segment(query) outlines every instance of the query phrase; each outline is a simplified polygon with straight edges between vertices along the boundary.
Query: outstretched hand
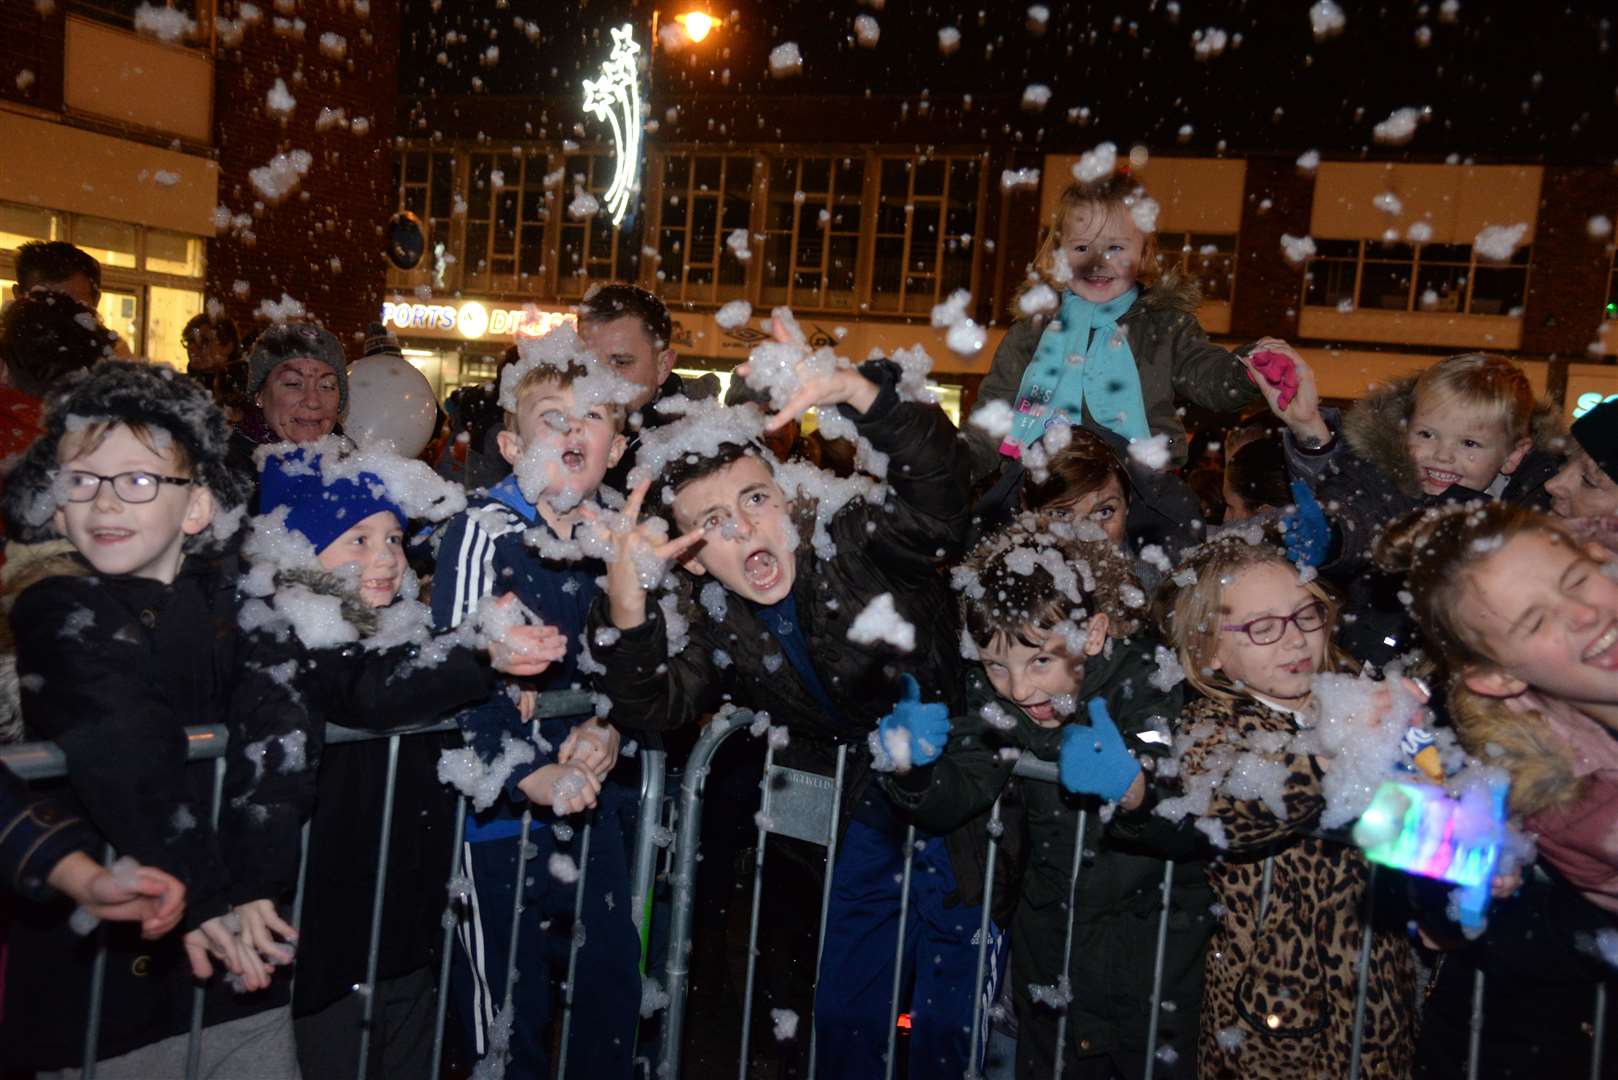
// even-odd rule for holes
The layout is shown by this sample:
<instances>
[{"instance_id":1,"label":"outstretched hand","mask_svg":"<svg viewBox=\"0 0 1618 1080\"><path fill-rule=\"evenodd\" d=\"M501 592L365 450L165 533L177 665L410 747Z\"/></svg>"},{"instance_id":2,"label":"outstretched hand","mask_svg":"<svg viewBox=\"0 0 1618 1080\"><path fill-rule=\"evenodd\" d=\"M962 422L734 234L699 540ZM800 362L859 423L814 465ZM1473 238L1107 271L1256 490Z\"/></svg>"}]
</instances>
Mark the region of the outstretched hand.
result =
<instances>
[{"instance_id":1,"label":"outstretched hand","mask_svg":"<svg viewBox=\"0 0 1618 1080\"><path fill-rule=\"evenodd\" d=\"M1312 447L1324 445L1332 436L1319 411L1319 393L1312 369L1297 350L1280 339L1266 337L1259 340L1254 349L1243 361L1251 378L1258 387L1272 413L1286 424L1300 442Z\"/></svg>"},{"instance_id":2,"label":"outstretched hand","mask_svg":"<svg viewBox=\"0 0 1618 1080\"><path fill-rule=\"evenodd\" d=\"M1059 755L1059 781L1071 793L1096 795L1109 802L1126 801L1142 774L1139 764L1127 748L1102 698L1096 697L1088 702L1089 727L1070 725L1064 728Z\"/></svg>"},{"instance_id":3,"label":"outstretched hand","mask_svg":"<svg viewBox=\"0 0 1618 1080\"><path fill-rule=\"evenodd\" d=\"M505 674L520 677L532 677L542 674L552 664L566 656L567 636L554 626L542 624L517 624L507 628L501 637L490 641L487 647L492 668ZM516 595L508 593L494 601L497 607L507 607L516 602Z\"/></svg>"},{"instance_id":4,"label":"outstretched hand","mask_svg":"<svg viewBox=\"0 0 1618 1080\"><path fill-rule=\"evenodd\" d=\"M925 703L920 700L920 686L912 675L907 673L902 675L903 692L891 711L879 721L878 732L883 746L895 762L897 771L904 772L912 767L928 765L937 760L946 745L951 729L946 705L939 702Z\"/></svg>"},{"instance_id":5,"label":"outstretched hand","mask_svg":"<svg viewBox=\"0 0 1618 1080\"><path fill-rule=\"evenodd\" d=\"M651 483L649 479L634 487L622 514L628 528L612 534L613 558L608 562L606 588L609 604L609 615L614 626L621 630L635 629L645 622L646 596L661 575L661 567L685 554L703 540L702 531L694 531L669 540L659 526L661 519L640 520L640 513ZM595 511L588 511L588 516L595 521ZM655 575L649 571L654 567L659 568Z\"/></svg>"},{"instance_id":6,"label":"outstretched hand","mask_svg":"<svg viewBox=\"0 0 1618 1080\"><path fill-rule=\"evenodd\" d=\"M828 372L823 369L823 364L814 363L800 331L777 316L772 319L772 336L777 343L801 348L803 355L794 367L800 387L785 404L769 418L764 429L767 433L779 430L813 408L827 405L848 404L861 413L867 412L875 402L880 388L842 359ZM743 362L734 372L745 379L752 372L751 364Z\"/></svg>"}]
</instances>

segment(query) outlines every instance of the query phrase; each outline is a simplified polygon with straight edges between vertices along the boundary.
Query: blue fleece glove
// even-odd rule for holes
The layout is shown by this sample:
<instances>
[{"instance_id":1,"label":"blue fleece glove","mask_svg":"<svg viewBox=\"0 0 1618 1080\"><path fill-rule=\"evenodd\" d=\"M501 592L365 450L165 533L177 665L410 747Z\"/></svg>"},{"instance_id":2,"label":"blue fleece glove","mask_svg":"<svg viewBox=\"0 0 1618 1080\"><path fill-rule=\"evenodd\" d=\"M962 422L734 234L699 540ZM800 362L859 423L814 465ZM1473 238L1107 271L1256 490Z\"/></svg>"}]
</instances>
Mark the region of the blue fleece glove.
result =
<instances>
[{"instance_id":1,"label":"blue fleece glove","mask_svg":"<svg viewBox=\"0 0 1618 1080\"><path fill-rule=\"evenodd\" d=\"M1116 802L1126 794L1142 770L1127 748L1102 698L1096 697L1088 702L1090 727L1069 726L1064 729L1059 755L1059 778L1063 788L1072 793L1096 795L1109 802Z\"/></svg>"},{"instance_id":2,"label":"blue fleece glove","mask_svg":"<svg viewBox=\"0 0 1618 1080\"><path fill-rule=\"evenodd\" d=\"M1323 509L1308 485L1303 480L1293 479L1290 485L1295 507L1282 516L1282 523L1288 560L1300 566L1319 567L1325 560L1331 544L1331 528Z\"/></svg>"},{"instance_id":3,"label":"blue fleece glove","mask_svg":"<svg viewBox=\"0 0 1618 1080\"><path fill-rule=\"evenodd\" d=\"M920 699L920 688L914 677L907 673L902 676L904 689L900 699L878 725L879 737L884 747L891 747L896 739L905 739L910 749L910 763L911 767L926 765L936 761L943 751L951 729L947 706L942 703L923 703Z\"/></svg>"}]
</instances>

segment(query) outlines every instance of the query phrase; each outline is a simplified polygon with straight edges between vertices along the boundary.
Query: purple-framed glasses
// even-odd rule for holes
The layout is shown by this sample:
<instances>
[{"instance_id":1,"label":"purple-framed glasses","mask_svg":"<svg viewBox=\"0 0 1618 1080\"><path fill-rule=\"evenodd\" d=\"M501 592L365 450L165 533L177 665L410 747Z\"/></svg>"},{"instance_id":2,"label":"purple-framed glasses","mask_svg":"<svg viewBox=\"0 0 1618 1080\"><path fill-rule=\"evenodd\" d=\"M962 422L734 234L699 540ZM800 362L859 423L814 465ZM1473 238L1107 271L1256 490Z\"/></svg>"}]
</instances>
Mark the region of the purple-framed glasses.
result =
<instances>
[{"instance_id":1,"label":"purple-framed glasses","mask_svg":"<svg viewBox=\"0 0 1618 1080\"><path fill-rule=\"evenodd\" d=\"M1244 632L1254 644L1262 646L1276 643L1283 637L1288 623L1295 624L1301 632L1306 633L1322 629L1326 623L1327 605L1317 600L1304 605L1288 616L1266 615L1240 625L1224 625L1219 628L1227 632Z\"/></svg>"}]
</instances>

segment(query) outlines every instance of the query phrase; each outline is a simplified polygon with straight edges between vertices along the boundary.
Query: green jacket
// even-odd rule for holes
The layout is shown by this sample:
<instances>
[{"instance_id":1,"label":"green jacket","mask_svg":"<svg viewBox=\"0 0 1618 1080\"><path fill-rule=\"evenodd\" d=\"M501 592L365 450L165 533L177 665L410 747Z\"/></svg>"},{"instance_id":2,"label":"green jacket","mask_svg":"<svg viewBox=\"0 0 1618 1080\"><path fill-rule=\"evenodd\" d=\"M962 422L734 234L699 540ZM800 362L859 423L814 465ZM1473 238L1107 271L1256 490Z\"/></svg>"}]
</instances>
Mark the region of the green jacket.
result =
<instances>
[{"instance_id":1,"label":"green jacket","mask_svg":"<svg viewBox=\"0 0 1618 1080\"><path fill-rule=\"evenodd\" d=\"M1137 811L1118 811L1103 823L1097 799L1067 795L1057 784L1014 778L1007 748L1056 762L1063 728L1042 728L1009 701L996 696L979 667L968 675L969 715L953 720L949 743L936 764L883 780L898 804L909 809L920 826L945 833L981 815L1003 792L1002 821L1007 836L1021 834L1022 865L1012 869L1021 891L1011 926L1012 984L1021 1023L1032 1013L1029 986L1054 986L1060 978L1079 809L1087 810L1084 852L1073 912L1069 1045L1080 1054L1145 1050L1165 857L1175 860L1163 997L1176 1007L1164 1015L1160 1041L1171 1041L1183 1056L1194 1054L1204 946L1213 928L1210 894L1199 858L1206 848L1203 836L1188 824L1176 825L1153 813L1153 791ZM1147 681L1155 670L1153 641L1140 636L1111 643L1110 652L1088 659L1078 700L1102 696L1126 742L1139 758L1166 759L1171 746L1159 732L1176 721L1183 701L1180 689L1161 691ZM981 709L993 702L1015 723L1004 731L984 720ZM1038 1016L1054 1026L1057 1013L1042 1009Z\"/></svg>"},{"instance_id":2,"label":"green jacket","mask_svg":"<svg viewBox=\"0 0 1618 1080\"><path fill-rule=\"evenodd\" d=\"M1184 465L1188 456L1186 430L1177 407L1187 401L1219 414L1234 413L1263 399L1238 359L1250 346L1233 352L1210 342L1195 315L1201 297L1194 283L1175 275L1167 275L1140 295L1120 321L1136 361L1149 427L1153 434L1167 434L1173 468ZM978 392L977 402L1006 401L1014 407L1023 376L1049 320L1042 316L1015 321L1001 342ZM993 474L1001 467L1000 439L971 424L962 426L970 448L974 483ZM1085 425L1121 447L1121 437L1097 424L1086 412Z\"/></svg>"}]
</instances>

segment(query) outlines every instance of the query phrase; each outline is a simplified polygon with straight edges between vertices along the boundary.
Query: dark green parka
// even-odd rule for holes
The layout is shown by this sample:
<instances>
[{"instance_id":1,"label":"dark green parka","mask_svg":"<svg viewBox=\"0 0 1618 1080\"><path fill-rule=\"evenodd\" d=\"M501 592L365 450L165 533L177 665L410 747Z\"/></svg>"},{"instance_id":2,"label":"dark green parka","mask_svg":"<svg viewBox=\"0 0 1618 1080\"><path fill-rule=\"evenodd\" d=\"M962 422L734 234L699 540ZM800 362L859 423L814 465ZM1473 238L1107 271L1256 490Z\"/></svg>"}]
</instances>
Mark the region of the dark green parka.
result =
<instances>
[{"instance_id":1,"label":"dark green parka","mask_svg":"<svg viewBox=\"0 0 1618 1080\"><path fill-rule=\"evenodd\" d=\"M1108 1053L1127 1076L1125 1063L1144 1062L1165 859L1175 860L1162 996L1171 1006L1162 1013L1158 1044L1170 1044L1186 1064L1194 1062L1204 949L1213 928L1210 894L1199 857L1206 848L1202 834L1155 816L1150 771L1147 798L1135 811L1116 810L1106 822L1098 799L1068 795L1057 784L1012 776L1020 753L1057 762L1064 727L1042 727L993 690L979 667L968 675L969 714L954 720L947 749L935 764L883 780L899 805L912 811L919 826L946 833L986 811L1003 792L1002 823L1008 835L1021 834L1021 864L1011 871L1021 893L1011 923L1011 985L1019 1017L1019 1075L1051 1075L1058 1013L1035 1002L1030 987L1056 987L1063 973L1063 945L1072 921L1068 1060ZM1177 721L1183 699L1178 686L1166 692L1152 685L1154 643L1146 636L1110 641L1104 653L1087 659L1078 700L1102 697L1131 751L1144 760L1165 758L1170 748L1167 728ZM1087 812L1083 852L1071 921L1067 912L1079 811ZM1008 729L985 720L982 707L993 704L1013 723ZM1159 1075L1179 1075L1160 1066Z\"/></svg>"}]
</instances>

